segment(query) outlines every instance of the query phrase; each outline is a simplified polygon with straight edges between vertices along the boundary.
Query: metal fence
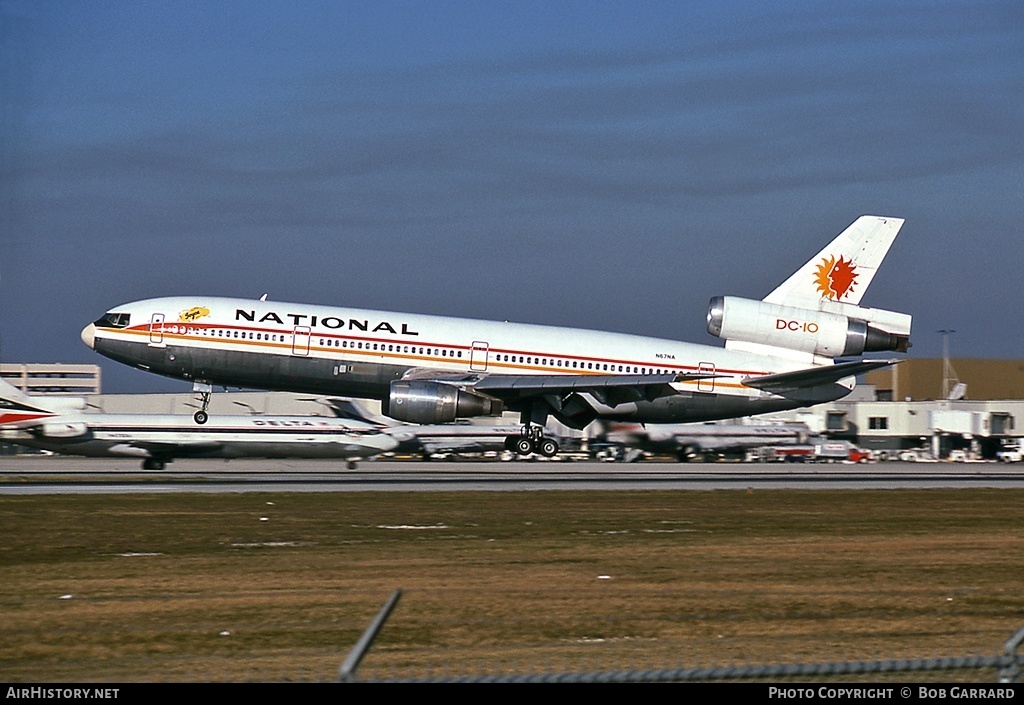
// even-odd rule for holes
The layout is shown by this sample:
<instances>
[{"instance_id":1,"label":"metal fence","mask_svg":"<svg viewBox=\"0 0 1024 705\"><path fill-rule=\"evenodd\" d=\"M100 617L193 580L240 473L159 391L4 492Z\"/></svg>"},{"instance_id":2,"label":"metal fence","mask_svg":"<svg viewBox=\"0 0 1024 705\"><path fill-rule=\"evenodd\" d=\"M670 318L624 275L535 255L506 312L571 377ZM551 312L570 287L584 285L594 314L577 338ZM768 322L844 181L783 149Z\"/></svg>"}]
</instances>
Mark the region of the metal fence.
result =
<instances>
[{"instance_id":1,"label":"metal fence","mask_svg":"<svg viewBox=\"0 0 1024 705\"><path fill-rule=\"evenodd\" d=\"M859 676L877 678L907 676L930 672L974 671L979 675L986 672L994 673L998 683L1018 683L1024 666L1024 654L1018 653L1024 638L1024 628L1020 628L1004 645L1002 653L989 656L974 656L810 663L746 665L741 666L550 673L382 679L374 682L434 683L667 683L725 681L762 681ZM396 590L365 631L339 669L339 682L358 682L357 670L400 598L402 591Z\"/></svg>"}]
</instances>

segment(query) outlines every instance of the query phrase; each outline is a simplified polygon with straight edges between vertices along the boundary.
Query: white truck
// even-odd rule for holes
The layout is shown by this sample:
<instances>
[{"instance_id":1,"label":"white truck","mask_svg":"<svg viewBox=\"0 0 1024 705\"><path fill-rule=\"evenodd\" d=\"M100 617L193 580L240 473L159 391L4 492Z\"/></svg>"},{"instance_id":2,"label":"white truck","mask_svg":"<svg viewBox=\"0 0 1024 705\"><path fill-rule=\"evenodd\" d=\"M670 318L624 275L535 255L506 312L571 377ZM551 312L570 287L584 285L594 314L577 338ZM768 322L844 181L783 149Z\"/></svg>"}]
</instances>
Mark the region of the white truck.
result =
<instances>
[{"instance_id":1,"label":"white truck","mask_svg":"<svg viewBox=\"0 0 1024 705\"><path fill-rule=\"evenodd\" d=\"M1020 443L1004 445L1002 449L997 452L996 457L1001 462L1020 462L1024 461L1024 452Z\"/></svg>"}]
</instances>

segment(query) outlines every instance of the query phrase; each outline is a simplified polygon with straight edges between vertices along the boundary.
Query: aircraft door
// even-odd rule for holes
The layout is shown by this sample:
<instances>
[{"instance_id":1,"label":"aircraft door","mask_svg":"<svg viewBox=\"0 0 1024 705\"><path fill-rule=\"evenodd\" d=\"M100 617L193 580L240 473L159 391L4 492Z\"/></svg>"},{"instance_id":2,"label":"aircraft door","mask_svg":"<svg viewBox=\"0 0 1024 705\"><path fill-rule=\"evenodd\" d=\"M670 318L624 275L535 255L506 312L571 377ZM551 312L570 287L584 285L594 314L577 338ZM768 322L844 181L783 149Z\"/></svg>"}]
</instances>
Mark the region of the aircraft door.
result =
<instances>
[{"instance_id":1,"label":"aircraft door","mask_svg":"<svg viewBox=\"0 0 1024 705\"><path fill-rule=\"evenodd\" d=\"M699 392L713 392L715 387L715 377L698 379L697 387ZM715 363L700 362L698 368L699 373L706 374L715 374Z\"/></svg>"},{"instance_id":2,"label":"aircraft door","mask_svg":"<svg viewBox=\"0 0 1024 705\"><path fill-rule=\"evenodd\" d=\"M311 329L305 326L296 326L293 331L292 354L299 356L305 356L309 354L310 347Z\"/></svg>"},{"instance_id":3,"label":"aircraft door","mask_svg":"<svg viewBox=\"0 0 1024 705\"><path fill-rule=\"evenodd\" d=\"M149 339L150 346L164 346L164 340L163 342L164 335L165 315L162 313L154 313L151 317Z\"/></svg>"},{"instance_id":4,"label":"aircraft door","mask_svg":"<svg viewBox=\"0 0 1024 705\"><path fill-rule=\"evenodd\" d=\"M472 344L470 362L470 371L486 371L488 363L488 356L489 346L487 342L475 341Z\"/></svg>"}]
</instances>

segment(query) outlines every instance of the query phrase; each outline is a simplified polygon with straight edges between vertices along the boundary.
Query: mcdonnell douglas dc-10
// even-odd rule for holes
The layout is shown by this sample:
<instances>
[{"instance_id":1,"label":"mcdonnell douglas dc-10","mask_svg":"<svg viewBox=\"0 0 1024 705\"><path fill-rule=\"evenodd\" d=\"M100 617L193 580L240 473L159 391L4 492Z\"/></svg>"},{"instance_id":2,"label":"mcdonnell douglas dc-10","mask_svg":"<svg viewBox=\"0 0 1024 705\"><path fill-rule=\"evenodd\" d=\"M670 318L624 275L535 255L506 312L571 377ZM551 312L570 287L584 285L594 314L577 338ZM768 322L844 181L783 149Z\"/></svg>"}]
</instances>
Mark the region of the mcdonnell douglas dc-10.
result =
<instances>
[{"instance_id":1,"label":"mcdonnell douglas dc-10","mask_svg":"<svg viewBox=\"0 0 1024 705\"><path fill-rule=\"evenodd\" d=\"M728 296L712 298L707 316L707 331L727 342L723 348L625 334L515 323L202 296L149 299L117 306L82 331L83 342L108 358L162 375L194 381L204 404L194 421L205 423L212 384L380 399L383 413L398 420L430 424L519 411L522 431L507 438L507 447L521 454L556 455L559 446L542 432L549 415L578 430L597 418L646 423L676 423L739 417L812 405L841 398L854 389L855 376L897 361L865 359L835 360L874 351L907 351L912 316L858 305L904 221L898 218L862 216L761 301Z\"/></svg>"}]
</instances>

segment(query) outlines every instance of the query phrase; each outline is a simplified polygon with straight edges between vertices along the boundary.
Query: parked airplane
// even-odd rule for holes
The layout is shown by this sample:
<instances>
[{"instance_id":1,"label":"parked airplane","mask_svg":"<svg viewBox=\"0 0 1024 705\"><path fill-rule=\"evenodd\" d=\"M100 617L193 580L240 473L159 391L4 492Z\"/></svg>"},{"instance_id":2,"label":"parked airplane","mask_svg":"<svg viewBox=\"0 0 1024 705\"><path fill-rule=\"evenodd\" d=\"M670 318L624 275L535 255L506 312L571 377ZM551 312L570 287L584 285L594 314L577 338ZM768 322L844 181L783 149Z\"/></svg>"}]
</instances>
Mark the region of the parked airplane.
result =
<instances>
[{"instance_id":1,"label":"parked airplane","mask_svg":"<svg viewBox=\"0 0 1024 705\"><path fill-rule=\"evenodd\" d=\"M741 452L749 449L777 445L791 445L806 444L814 435L808 426L802 422L780 423L716 423L660 424L643 425L634 423L610 422L596 437L597 445L609 444L620 448L675 455L682 463L694 459L706 459L710 455L716 455ZM623 456L630 458L628 450Z\"/></svg>"},{"instance_id":2,"label":"parked airplane","mask_svg":"<svg viewBox=\"0 0 1024 705\"><path fill-rule=\"evenodd\" d=\"M707 318L709 332L727 342L722 348L616 333L523 324L203 296L148 299L117 306L82 331L83 342L111 359L162 375L194 381L203 403L194 420L205 424L212 384L380 399L384 414L399 420L431 424L476 416L498 415L507 409L521 413L521 433L507 437L508 445L520 453L557 454L558 443L542 434L549 414L571 428L582 428L597 418L654 423L702 421L786 410L838 399L852 391L855 376L896 361L859 359L837 363L836 358L874 351L907 351L912 316L858 305L904 220L863 215L761 302L729 296L712 298Z\"/></svg>"},{"instance_id":3,"label":"parked airplane","mask_svg":"<svg viewBox=\"0 0 1024 705\"><path fill-rule=\"evenodd\" d=\"M145 470L160 470L176 458L348 458L351 469L356 459L369 457L398 448L398 441L383 432L381 426L362 421L329 417L225 416L206 426L198 427L187 417L174 415L84 413L85 399L70 400L54 397L31 397L0 379L0 440L19 445L65 454L95 457L140 457Z\"/></svg>"}]
</instances>

